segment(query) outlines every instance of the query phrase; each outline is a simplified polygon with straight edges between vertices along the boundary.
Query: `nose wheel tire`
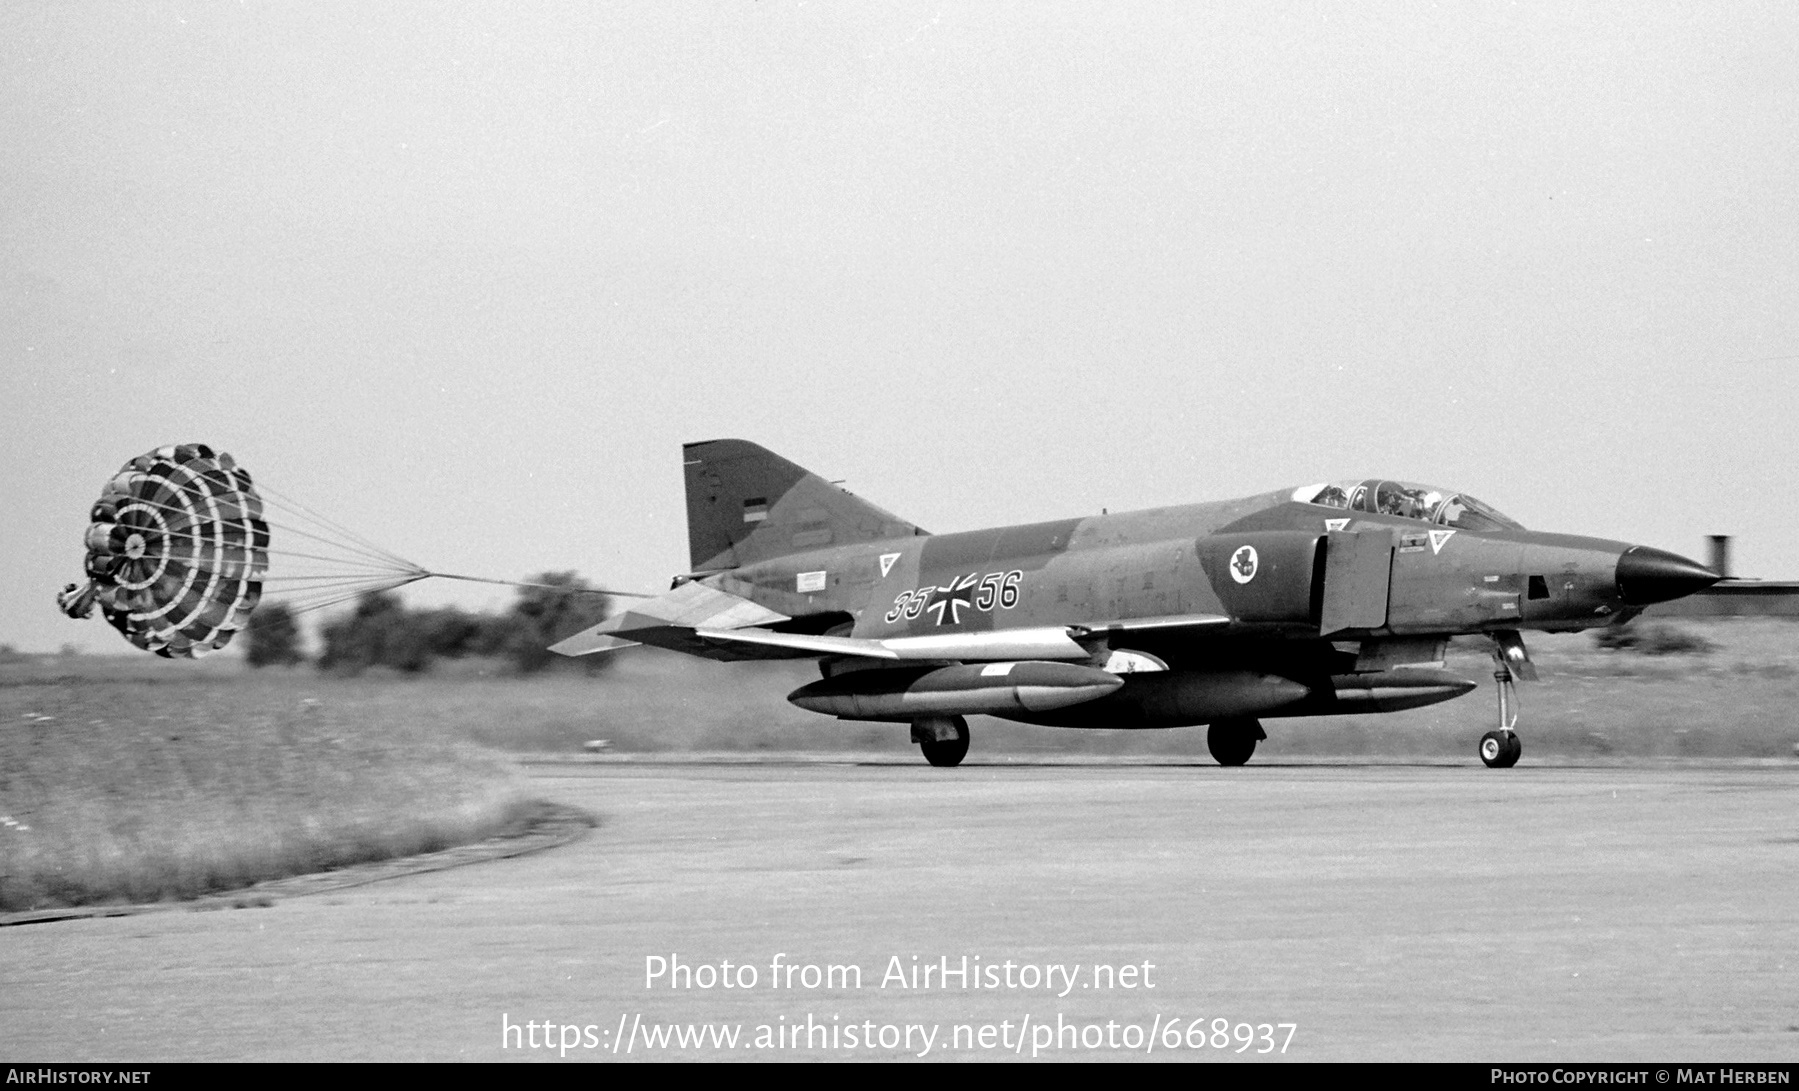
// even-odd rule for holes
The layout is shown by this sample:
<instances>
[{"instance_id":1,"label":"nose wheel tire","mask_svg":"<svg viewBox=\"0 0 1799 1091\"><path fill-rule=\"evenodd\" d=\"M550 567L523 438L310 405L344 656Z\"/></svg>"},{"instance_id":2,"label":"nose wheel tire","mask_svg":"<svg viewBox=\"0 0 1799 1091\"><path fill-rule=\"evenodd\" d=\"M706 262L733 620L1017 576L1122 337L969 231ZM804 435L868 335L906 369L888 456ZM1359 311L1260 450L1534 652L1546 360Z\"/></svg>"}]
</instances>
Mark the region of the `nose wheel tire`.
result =
<instances>
[{"instance_id":1,"label":"nose wheel tire","mask_svg":"<svg viewBox=\"0 0 1799 1091\"><path fill-rule=\"evenodd\" d=\"M1491 768L1509 768L1515 765L1521 755L1522 747L1521 740L1515 732L1491 731L1482 736L1479 747L1480 756L1484 764Z\"/></svg>"},{"instance_id":2,"label":"nose wheel tire","mask_svg":"<svg viewBox=\"0 0 1799 1091\"><path fill-rule=\"evenodd\" d=\"M932 716L914 720L912 726L912 738L919 746L928 763L937 767L953 767L958 765L967 754L970 743L970 733L965 718L958 716Z\"/></svg>"},{"instance_id":3,"label":"nose wheel tire","mask_svg":"<svg viewBox=\"0 0 1799 1091\"><path fill-rule=\"evenodd\" d=\"M1252 718L1217 721L1208 727L1207 743L1210 753L1221 766L1240 766L1246 764L1255 751L1257 742L1267 737L1258 721Z\"/></svg>"}]
</instances>

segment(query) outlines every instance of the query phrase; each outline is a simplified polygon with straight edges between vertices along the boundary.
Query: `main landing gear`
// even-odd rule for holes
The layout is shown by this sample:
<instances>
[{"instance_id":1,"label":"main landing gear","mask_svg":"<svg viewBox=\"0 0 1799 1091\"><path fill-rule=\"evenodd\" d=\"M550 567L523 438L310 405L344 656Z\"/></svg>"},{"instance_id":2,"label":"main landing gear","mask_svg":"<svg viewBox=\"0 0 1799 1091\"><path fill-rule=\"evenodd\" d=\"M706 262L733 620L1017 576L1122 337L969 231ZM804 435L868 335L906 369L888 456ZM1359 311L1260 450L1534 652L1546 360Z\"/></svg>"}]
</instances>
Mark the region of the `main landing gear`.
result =
<instances>
[{"instance_id":1,"label":"main landing gear","mask_svg":"<svg viewBox=\"0 0 1799 1091\"><path fill-rule=\"evenodd\" d=\"M970 732L965 718L961 716L930 716L916 719L912 722L912 740L919 745L925 758L934 767L953 767L959 764L967 754L970 742Z\"/></svg>"},{"instance_id":2,"label":"main landing gear","mask_svg":"<svg viewBox=\"0 0 1799 1091\"><path fill-rule=\"evenodd\" d=\"M1499 728L1482 736L1479 746L1479 754L1484 764L1491 768L1509 768L1515 765L1521 755L1522 743L1515 731L1518 716L1516 691L1512 666L1517 665L1517 675L1528 680L1535 680L1537 675L1519 634L1515 629L1493 632L1494 679L1497 685Z\"/></svg>"},{"instance_id":3,"label":"main landing gear","mask_svg":"<svg viewBox=\"0 0 1799 1091\"><path fill-rule=\"evenodd\" d=\"M1253 718L1219 720L1209 726L1207 734L1208 748L1215 759L1221 766L1240 766L1246 764L1253 754L1258 742L1267 737L1259 722Z\"/></svg>"}]
</instances>

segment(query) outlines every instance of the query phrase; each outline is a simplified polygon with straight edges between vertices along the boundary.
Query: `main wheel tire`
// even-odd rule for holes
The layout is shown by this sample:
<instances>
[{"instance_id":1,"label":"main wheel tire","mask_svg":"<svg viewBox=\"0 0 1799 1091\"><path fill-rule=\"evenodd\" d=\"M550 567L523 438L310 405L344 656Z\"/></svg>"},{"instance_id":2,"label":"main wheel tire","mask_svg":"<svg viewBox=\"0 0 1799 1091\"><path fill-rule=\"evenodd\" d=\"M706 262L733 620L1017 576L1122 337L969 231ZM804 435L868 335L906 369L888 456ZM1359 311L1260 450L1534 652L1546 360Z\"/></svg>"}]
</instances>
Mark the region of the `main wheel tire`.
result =
<instances>
[{"instance_id":1,"label":"main wheel tire","mask_svg":"<svg viewBox=\"0 0 1799 1091\"><path fill-rule=\"evenodd\" d=\"M1208 727L1207 742L1209 751L1219 764L1228 767L1245 765L1254 752L1258 741L1266 736L1256 719L1234 719L1215 722Z\"/></svg>"},{"instance_id":2,"label":"main wheel tire","mask_svg":"<svg viewBox=\"0 0 1799 1091\"><path fill-rule=\"evenodd\" d=\"M968 752L971 736L965 719L961 715L913 721L913 738L918 743L925 758L933 767L955 767L962 761ZM953 731L952 737L939 739L932 737L946 729Z\"/></svg>"},{"instance_id":3,"label":"main wheel tire","mask_svg":"<svg viewBox=\"0 0 1799 1091\"><path fill-rule=\"evenodd\" d=\"M971 742L966 734L958 738L939 742L924 742L919 745L928 763L937 767L953 767L958 765L967 754Z\"/></svg>"},{"instance_id":4,"label":"main wheel tire","mask_svg":"<svg viewBox=\"0 0 1799 1091\"><path fill-rule=\"evenodd\" d=\"M1515 765L1521 755L1522 749L1521 740L1515 732L1490 731L1482 736L1479 747L1480 756L1484 764L1491 768L1509 768Z\"/></svg>"}]
</instances>

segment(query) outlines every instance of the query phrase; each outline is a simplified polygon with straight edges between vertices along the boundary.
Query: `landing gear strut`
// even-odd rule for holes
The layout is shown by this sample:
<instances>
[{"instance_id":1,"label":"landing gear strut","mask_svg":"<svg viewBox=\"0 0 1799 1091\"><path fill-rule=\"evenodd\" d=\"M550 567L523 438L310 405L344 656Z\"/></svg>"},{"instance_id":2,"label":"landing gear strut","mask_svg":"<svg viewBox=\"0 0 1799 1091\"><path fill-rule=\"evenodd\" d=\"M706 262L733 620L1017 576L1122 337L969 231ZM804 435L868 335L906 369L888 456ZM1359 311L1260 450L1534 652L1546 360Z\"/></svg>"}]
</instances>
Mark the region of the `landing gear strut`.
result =
<instances>
[{"instance_id":1,"label":"landing gear strut","mask_svg":"<svg viewBox=\"0 0 1799 1091\"><path fill-rule=\"evenodd\" d=\"M1529 680L1535 680L1536 674L1517 630L1495 632L1493 652L1495 667L1494 678L1497 685L1499 728L1482 736L1479 746L1479 754L1484 764L1491 768L1509 768L1515 765L1521 755L1522 744L1514 729L1518 719L1516 688L1511 664L1519 664L1519 674Z\"/></svg>"},{"instance_id":2,"label":"landing gear strut","mask_svg":"<svg viewBox=\"0 0 1799 1091\"><path fill-rule=\"evenodd\" d=\"M970 733L965 718L961 716L930 716L913 720L911 732L913 741L919 745L925 758L934 767L953 767L959 764L967 754L970 742Z\"/></svg>"},{"instance_id":3,"label":"landing gear strut","mask_svg":"<svg viewBox=\"0 0 1799 1091\"><path fill-rule=\"evenodd\" d=\"M1208 749L1220 766L1240 766L1245 764L1253 754L1258 741L1265 739L1266 735L1257 719L1250 718L1219 720L1209 726L1207 736Z\"/></svg>"}]
</instances>

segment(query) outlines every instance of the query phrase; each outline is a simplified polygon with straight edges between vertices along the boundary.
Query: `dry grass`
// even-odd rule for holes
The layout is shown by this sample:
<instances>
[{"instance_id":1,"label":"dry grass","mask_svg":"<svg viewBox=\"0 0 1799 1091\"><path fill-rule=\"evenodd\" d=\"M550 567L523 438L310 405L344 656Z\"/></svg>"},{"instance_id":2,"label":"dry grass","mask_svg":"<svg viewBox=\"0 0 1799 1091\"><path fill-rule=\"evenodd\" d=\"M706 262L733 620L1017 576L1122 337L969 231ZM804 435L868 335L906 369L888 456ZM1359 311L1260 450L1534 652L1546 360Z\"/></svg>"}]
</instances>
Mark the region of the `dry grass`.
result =
<instances>
[{"instance_id":1,"label":"dry grass","mask_svg":"<svg viewBox=\"0 0 1799 1091\"><path fill-rule=\"evenodd\" d=\"M505 761L409 720L385 723L369 719L365 709L327 690L186 672L158 681L105 681L69 676L70 664L53 660L48 669L14 663L0 669L0 907L8 910L101 902L188 898L272 878L446 847L520 827L532 811L521 780Z\"/></svg>"}]
</instances>

